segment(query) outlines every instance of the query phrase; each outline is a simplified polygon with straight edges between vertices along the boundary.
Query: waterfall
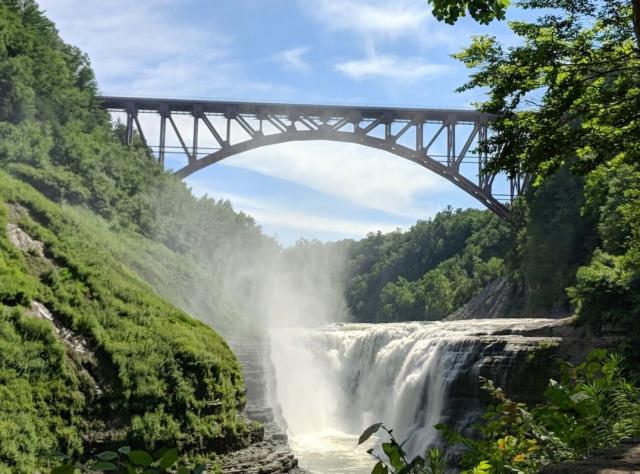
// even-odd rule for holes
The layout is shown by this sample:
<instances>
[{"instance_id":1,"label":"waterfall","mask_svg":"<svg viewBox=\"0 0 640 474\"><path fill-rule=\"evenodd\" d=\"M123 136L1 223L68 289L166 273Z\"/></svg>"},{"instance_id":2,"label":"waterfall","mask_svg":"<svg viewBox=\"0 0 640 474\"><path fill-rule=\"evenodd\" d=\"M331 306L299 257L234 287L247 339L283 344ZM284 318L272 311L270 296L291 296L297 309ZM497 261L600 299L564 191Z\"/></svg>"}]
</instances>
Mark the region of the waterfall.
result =
<instances>
[{"instance_id":1,"label":"waterfall","mask_svg":"<svg viewBox=\"0 0 640 474\"><path fill-rule=\"evenodd\" d=\"M342 323L314 329L279 329L271 334L271 357L276 369L277 397L293 438L315 432L332 431L357 435L370 424L381 421L394 430L399 440L410 439L405 446L410 455L422 454L427 446L439 440L433 425L444 421L462 429L476 418L482 407L477 379L481 375L491 377L501 384L523 381L523 374L516 374L516 367L523 368L529 354L544 338L522 335L524 331L550 321L537 319L494 319L443 322L415 322L380 324L360 324Z\"/></svg>"}]
</instances>

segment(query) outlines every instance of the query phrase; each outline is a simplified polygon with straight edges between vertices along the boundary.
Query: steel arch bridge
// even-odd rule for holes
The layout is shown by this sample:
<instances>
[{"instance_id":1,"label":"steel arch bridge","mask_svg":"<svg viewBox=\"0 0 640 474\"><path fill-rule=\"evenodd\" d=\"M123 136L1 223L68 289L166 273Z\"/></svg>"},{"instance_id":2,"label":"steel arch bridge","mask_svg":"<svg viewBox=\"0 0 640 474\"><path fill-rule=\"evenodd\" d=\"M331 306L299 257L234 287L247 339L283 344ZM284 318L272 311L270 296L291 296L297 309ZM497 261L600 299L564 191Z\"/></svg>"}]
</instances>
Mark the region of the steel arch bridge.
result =
<instances>
[{"instance_id":1,"label":"steel arch bridge","mask_svg":"<svg viewBox=\"0 0 640 474\"><path fill-rule=\"evenodd\" d=\"M477 145L487 138L489 124L494 117L477 111L460 110L349 106L217 101L101 96L102 107L111 112L126 114L126 143L132 146L136 132L144 145L156 152L159 160L163 164L168 153L177 152L187 157L186 164L174 173L182 178L228 157L263 146L295 141L325 140L358 144L386 151L414 162L445 178L475 198L503 219L509 216L509 208L505 203L524 193L530 181L529 176L523 174L509 178L509 193L498 194L493 192L493 185L496 174L483 172L489 156L477 150ZM156 114L159 118L158 142L150 142L140 119L140 113ZM192 130L186 130L176 117L185 115L191 116ZM201 125L213 146L203 146L200 131ZM175 138L175 145L168 143L167 134L169 126ZM471 164L475 171L471 177L461 172L462 167L468 169ZM444 149L440 154L431 150L438 140Z\"/></svg>"}]
</instances>

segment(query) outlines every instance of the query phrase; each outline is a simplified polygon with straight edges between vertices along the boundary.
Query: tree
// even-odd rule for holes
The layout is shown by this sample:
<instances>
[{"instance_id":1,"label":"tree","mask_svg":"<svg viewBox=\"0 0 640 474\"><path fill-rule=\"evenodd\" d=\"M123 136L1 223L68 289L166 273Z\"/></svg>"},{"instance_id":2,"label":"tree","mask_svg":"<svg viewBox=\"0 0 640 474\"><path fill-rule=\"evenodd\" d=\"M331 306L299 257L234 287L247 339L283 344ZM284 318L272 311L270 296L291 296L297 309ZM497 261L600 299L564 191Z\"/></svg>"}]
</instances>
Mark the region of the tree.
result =
<instances>
[{"instance_id":1,"label":"tree","mask_svg":"<svg viewBox=\"0 0 640 474\"><path fill-rule=\"evenodd\" d=\"M481 110L500 115L494 126L495 135L487 142L487 149L494 158L489 164L490 170L505 170L512 174L522 169L540 175L551 174L567 161L575 159L573 169L583 174L623 153L632 152L631 160L637 160L640 146L640 54L634 34L634 9L629 1L613 0L594 2L587 0L525 0L520 4L524 9L550 8L555 12L543 14L535 23L510 22L511 29L521 40L521 44L506 48L490 36L475 37L470 47L455 56L473 70L469 81L460 90L482 87L488 90L489 99L481 105Z\"/></svg>"},{"instance_id":2,"label":"tree","mask_svg":"<svg viewBox=\"0 0 640 474\"><path fill-rule=\"evenodd\" d=\"M532 212L525 223L519 277L547 285L550 280L572 286L569 296L581 315L592 320L629 319L639 322L636 293L640 285L639 220L640 194L637 190L640 171L640 7L638 0L524 0L519 4L526 9L545 9L535 22L510 22L511 29L521 40L516 46L505 47L494 38L486 36L476 37L470 46L456 56L472 70L469 81L459 89L486 88L489 99L479 106L482 110L499 116L493 125L494 135L483 145L492 157L487 168L512 174L523 170L537 176L527 204ZM581 190L575 189L572 178L560 176L568 168L587 185ZM549 263L554 271L544 271L539 262ZM567 196L572 187L574 197ZM526 261L527 251L532 258Z\"/></svg>"},{"instance_id":3,"label":"tree","mask_svg":"<svg viewBox=\"0 0 640 474\"><path fill-rule=\"evenodd\" d=\"M455 23L459 18L464 16L468 12L472 18L482 24L487 24L496 19L500 20L504 19L506 10L509 4L509 0L428 0L428 2L433 8L433 15L440 21L444 21L449 24Z\"/></svg>"}]
</instances>

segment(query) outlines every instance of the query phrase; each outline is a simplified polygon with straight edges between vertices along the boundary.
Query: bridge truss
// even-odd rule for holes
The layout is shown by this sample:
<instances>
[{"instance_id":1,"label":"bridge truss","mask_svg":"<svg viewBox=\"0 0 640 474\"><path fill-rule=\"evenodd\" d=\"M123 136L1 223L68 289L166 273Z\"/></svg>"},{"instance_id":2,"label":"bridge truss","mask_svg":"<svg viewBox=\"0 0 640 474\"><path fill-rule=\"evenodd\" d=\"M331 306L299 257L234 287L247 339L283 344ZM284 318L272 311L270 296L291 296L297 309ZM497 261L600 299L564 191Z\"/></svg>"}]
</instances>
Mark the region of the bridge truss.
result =
<instances>
[{"instance_id":1,"label":"bridge truss","mask_svg":"<svg viewBox=\"0 0 640 474\"><path fill-rule=\"evenodd\" d=\"M260 103L122 97L100 97L106 111L124 114L126 126L125 141L132 146L136 132L143 145L152 149L163 166L168 154L178 154L185 157L183 165L175 173L182 178L223 159L258 147L294 141L324 140L354 143L386 151L414 162L447 179L482 203L503 219L509 216L509 209L506 204L525 191L529 183L528 175L519 175L508 178L508 186L501 194L493 191L496 174L483 172L489 156L479 150L479 144L487 138L490 115L474 111L459 110ZM158 120L155 127L144 125L140 114L155 114ZM158 141L149 141L152 132Z\"/></svg>"}]
</instances>

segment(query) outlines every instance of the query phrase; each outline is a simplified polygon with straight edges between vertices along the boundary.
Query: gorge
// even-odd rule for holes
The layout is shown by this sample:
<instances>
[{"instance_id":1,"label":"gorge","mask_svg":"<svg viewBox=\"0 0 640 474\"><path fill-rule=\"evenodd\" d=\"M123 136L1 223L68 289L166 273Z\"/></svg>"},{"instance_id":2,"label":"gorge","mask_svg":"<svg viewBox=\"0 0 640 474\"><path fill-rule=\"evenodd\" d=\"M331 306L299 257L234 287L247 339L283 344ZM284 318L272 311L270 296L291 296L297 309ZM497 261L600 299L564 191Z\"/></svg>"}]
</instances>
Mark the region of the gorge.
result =
<instances>
[{"instance_id":1,"label":"gorge","mask_svg":"<svg viewBox=\"0 0 640 474\"><path fill-rule=\"evenodd\" d=\"M457 72L406 54L409 38L432 27L445 33L442 5L456 5L444 19L453 21L468 8L473 21L501 20L508 2L430 0L436 16L432 22L422 0L321 1L311 16L301 2L274 2L245 11L232 1L214 10L208 2L139 2L43 1L47 14L35 0L0 0L0 474L73 474L94 472L248 474L306 473L443 474L447 471L486 474L556 472L566 464L584 465L591 455L640 437L640 38L639 0L522 1L527 14L553 7L562 13L498 24L500 35L469 38L467 18L460 31L472 44L453 57L471 69L462 93L478 91L485 100L473 111L452 114L451 96L421 85L425 75ZM367 50L366 60L383 59L381 66L361 68L359 42L341 35L370 34L350 22L380 28L405 24ZM228 16L229 37L219 36L225 54L201 54L218 17ZM186 89L195 77L212 100L141 99L145 92L162 98ZM102 72L113 69L115 74L96 78L86 53L62 40L75 31L87 46ZM383 89L407 100L437 99L442 108L392 107ZM130 97L110 108L103 90L115 76ZM340 24L320 32L314 15L329 5L340 6L329 16ZM252 87L262 95L254 101L225 100L235 87ZM138 115L145 106L159 116L159 130L141 128ZM399 444L381 429L358 446L362 430L379 421L396 434ZM450 50L410 42L421 52L452 62ZM173 172L181 159L203 179L183 180ZM340 100L339 106L291 105L316 98ZM199 73L199 65L230 61L216 74ZM314 150L326 137L347 148ZM280 43L266 30L284 20ZM385 163L381 149L410 158ZM162 136L160 150L144 139L147 132ZM381 107L354 106L361 93ZM175 25L193 27L199 34L175 35ZM301 36L318 42L311 47L288 44ZM413 83L390 80L400 73L417 74ZM239 166L214 161L243 151L248 155L229 159ZM467 208L474 195L490 209ZM508 190L499 188L495 176L507 177ZM48 12L62 18L60 35ZM132 49L129 33L145 39ZM229 39L242 29L243 46ZM301 55L320 59L306 68ZM367 82L360 72L387 79ZM244 47L249 57L231 60ZM262 31L259 47L250 34ZM433 425L448 425L447 437ZM497 11L474 6L496 3ZM325 90L319 78L335 81ZM153 88L169 80L175 87Z\"/></svg>"}]
</instances>

